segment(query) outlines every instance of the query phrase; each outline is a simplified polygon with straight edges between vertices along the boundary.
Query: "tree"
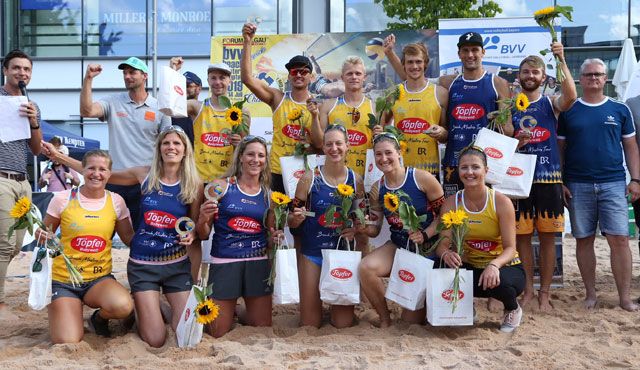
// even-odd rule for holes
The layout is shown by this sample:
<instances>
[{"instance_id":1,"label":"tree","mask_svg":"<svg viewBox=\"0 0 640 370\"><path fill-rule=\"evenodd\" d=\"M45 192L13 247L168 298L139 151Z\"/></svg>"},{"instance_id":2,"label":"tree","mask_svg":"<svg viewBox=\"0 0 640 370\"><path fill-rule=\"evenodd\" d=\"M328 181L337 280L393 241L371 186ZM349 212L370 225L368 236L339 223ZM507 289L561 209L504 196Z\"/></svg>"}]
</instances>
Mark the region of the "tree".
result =
<instances>
[{"instance_id":1,"label":"tree","mask_svg":"<svg viewBox=\"0 0 640 370\"><path fill-rule=\"evenodd\" d=\"M477 6L478 0L374 0L375 3L382 5L387 16L401 20L398 22L388 22L388 28L397 30L406 29L438 29L438 19L447 18L465 18L492 17L503 11L495 1L481 1L483 5Z\"/></svg>"}]
</instances>

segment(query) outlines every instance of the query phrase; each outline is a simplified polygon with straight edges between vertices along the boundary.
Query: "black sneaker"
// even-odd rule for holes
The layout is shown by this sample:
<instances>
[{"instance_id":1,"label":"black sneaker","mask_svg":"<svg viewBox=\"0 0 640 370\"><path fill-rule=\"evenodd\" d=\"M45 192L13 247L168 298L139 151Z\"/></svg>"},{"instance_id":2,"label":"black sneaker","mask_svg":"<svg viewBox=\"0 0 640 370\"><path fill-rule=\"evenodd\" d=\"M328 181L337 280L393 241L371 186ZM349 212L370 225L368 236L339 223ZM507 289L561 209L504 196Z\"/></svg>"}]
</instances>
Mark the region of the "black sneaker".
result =
<instances>
[{"instance_id":1,"label":"black sneaker","mask_svg":"<svg viewBox=\"0 0 640 370\"><path fill-rule=\"evenodd\" d=\"M99 310L95 310L88 321L89 326L91 330L95 332L97 335L105 337L110 337L111 334L109 328L108 323L109 325L109 319L104 319L98 316Z\"/></svg>"}]
</instances>

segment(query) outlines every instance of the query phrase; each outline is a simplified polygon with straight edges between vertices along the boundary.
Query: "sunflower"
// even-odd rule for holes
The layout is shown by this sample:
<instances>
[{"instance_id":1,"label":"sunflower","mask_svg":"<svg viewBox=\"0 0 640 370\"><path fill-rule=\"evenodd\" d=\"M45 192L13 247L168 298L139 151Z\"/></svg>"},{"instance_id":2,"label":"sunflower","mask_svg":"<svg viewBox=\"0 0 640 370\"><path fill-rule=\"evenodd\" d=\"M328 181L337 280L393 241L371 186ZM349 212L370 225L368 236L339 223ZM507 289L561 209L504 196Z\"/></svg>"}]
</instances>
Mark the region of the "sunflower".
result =
<instances>
[{"instance_id":1,"label":"sunflower","mask_svg":"<svg viewBox=\"0 0 640 370\"><path fill-rule=\"evenodd\" d=\"M462 209L459 209L454 212L453 224L456 225L462 225L464 222L468 217L467 213Z\"/></svg>"},{"instance_id":2,"label":"sunflower","mask_svg":"<svg viewBox=\"0 0 640 370\"><path fill-rule=\"evenodd\" d=\"M391 212L396 212L399 206L399 201L400 203L398 196L392 193L386 193L384 196L384 204L385 208Z\"/></svg>"},{"instance_id":3,"label":"sunflower","mask_svg":"<svg viewBox=\"0 0 640 370\"><path fill-rule=\"evenodd\" d=\"M400 152L401 154L405 154L407 152L408 146L406 142L405 141L401 141L399 142Z\"/></svg>"},{"instance_id":4,"label":"sunflower","mask_svg":"<svg viewBox=\"0 0 640 370\"><path fill-rule=\"evenodd\" d=\"M291 202L291 199L285 194L278 192L274 191L271 196L271 200L278 205L283 205L287 204Z\"/></svg>"},{"instance_id":5,"label":"sunflower","mask_svg":"<svg viewBox=\"0 0 640 370\"><path fill-rule=\"evenodd\" d=\"M398 85L397 94L397 100L402 100L404 99L406 94L403 84L399 84L401 85Z\"/></svg>"},{"instance_id":6,"label":"sunflower","mask_svg":"<svg viewBox=\"0 0 640 370\"><path fill-rule=\"evenodd\" d=\"M454 220L456 213L456 211L452 210L442 215L442 217L441 218L444 225L447 229L451 228L454 224Z\"/></svg>"},{"instance_id":7,"label":"sunflower","mask_svg":"<svg viewBox=\"0 0 640 370\"><path fill-rule=\"evenodd\" d=\"M17 219L21 218L27 214L31 209L31 201L26 197L24 196L17 200L17 201L14 206L10 212L10 216Z\"/></svg>"},{"instance_id":8,"label":"sunflower","mask_svg":"<svg viewBox=\"0 0 640 370\"><path fill-rule=\"evenodd\" d=\"M526 110L530 104L529 100L525 94L523 93L519 93L516 98L515 105L517 110L522 112L526 111Z\"/></svg>"},{"instance_id":9,"label":"sunflower","mask_svg":"<svg viewBox=\"0 0 640 370\"><path fill-rule=\"evenodd\" d=\"M292 109L287 115L287 119L290 121L294 121L300 119L302 115L302 111L299 109Z\"/></svg>"},{"instance_id":10,"label":"sunflower","mask_svg":"<svg viewBox=\"0 0 640 370\"><path fill-rule=\"evenodd\" d=\"M538 10L534 12L534 17L543 16L549 15L555 11L555 6L550 6Z\"/></svg>"},{"instance_id":11,"label":"sunflower","mask_svg":"<svg viewBox=\"0 0 640 370\"><path fill-rule=\"evenodd\" d=\"M354 188L352 186L345 184L338 184L337 189L338 192L341 196L348 197L352 196L354 192Z\"/></svg>"},{"instance_id":12,"label":"sunflower","mask_svg":"<svg viewBox=\"0 0 640 370\"><path fill-rule=\"evenodd\" d=\"M196 307L196 319L198 323L205 325L210 323L214 321L218 317L219 313L219 306L209 299L207 299L199 303Z\"/></svg>"},{"instance_id":13,"label":"sunflower","mask_svg":"<svg viewBox=\"0 0 640 370\"><path fill-rule=\"evenodd\" d=\"M242 121L243 114L241 109L237 107L233 106L226 110L225 118L226 122L230 124L231 126L235 126L239 125Z\"/></svg>"}]
</instances>

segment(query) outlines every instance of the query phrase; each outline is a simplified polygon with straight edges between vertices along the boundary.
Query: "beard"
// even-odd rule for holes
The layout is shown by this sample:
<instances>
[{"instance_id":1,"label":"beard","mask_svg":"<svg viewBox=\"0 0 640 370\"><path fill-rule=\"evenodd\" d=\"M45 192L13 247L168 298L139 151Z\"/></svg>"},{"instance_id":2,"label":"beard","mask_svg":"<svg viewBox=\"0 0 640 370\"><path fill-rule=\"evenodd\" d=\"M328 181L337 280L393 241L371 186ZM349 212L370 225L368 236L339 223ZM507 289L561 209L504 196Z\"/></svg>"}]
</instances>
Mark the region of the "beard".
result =
<instances>
[{"instance_id":1,"label":"beard","mask_svg":"<svg viewBox=\"0 0 640 370\"><path fill-rule=\"evenodd\" d=\"M542 86L544 79L539 81L535 80L529 80L523 83L521 81L521 86L522 90L530 92L536 91L537 90Z\"/></svg>"}]
</instances>

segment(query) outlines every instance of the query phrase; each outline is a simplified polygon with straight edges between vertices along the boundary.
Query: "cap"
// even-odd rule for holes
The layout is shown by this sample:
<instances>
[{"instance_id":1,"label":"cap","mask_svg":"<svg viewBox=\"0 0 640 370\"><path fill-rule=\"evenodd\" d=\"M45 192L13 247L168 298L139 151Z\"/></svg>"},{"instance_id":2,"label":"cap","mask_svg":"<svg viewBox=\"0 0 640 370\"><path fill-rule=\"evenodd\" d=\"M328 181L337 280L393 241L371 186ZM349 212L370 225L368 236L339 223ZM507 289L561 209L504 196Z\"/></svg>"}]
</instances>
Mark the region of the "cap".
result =
<instances>
[{"instance_id":1,"label":"cap","mask_svg":"<svg viewBox=\"0 0 640 370\"><path fill-rule=\"evenodd\" d=\"M219 70L224 72L229 75L231 75L231 69L228 64L224 63L213 63L215 64L210 64L207 71L209 72L212 70Z\"/></svg>"},{"instance_id":2,"label":"cap","mask_svg":"<svg viewBox=\"0 0 640 370\"><path fill-rule=\"evenodd\" d=\"M186 79L187 84L194 83L199 86L202 86L202 81L195 73L188 71L183 74L183 75Z\"/></svg>"},{"instance_id":3,"label":"cap","mask_svg":"<svg viewBox=\"0 0 640 370\"><path fill-rule=\"evenodd\" d=\"M313 67L311 62L309 58L305 56L301 55L297 55L292 58L289 61L285 66L287 70L291 70L293 68L297 66L302 66L307 67L312 73L313 71Z\"/></svg>"},{"instance_id":4,"label":"cap","mask_svg":"<svg viewBox=\"0 0 640 370\"><path fill-rule=\"evenodd\" d=\"M482 37L479 33L473 32L469 32L460 36L457 46L459 48L464 45L475 45L483 47L484 46Z\"/></svg>"},{"instance_id":5,"label":"cap","mask_svg":"<svg viewBox=\"0 0 640 370\"><path fill-rule=\"evenodd\" d=\"M129 66L135 69L137 69L145 73L148 73L148 68L146 64L143 61L136 57L130 57L125 61L118 65L118 69L122 70L125 66Z\"/></svg>"},{"instance_id":6,"label":"cap","mask_svg":"<svg viewBox=\"0 0 640 370\"><path fill-rule=\"evenodd\" d=\"M68 156L69 154L69 150L67 146L63 145L56 149L61 153Z\"/></svg>"}]
</instances>

